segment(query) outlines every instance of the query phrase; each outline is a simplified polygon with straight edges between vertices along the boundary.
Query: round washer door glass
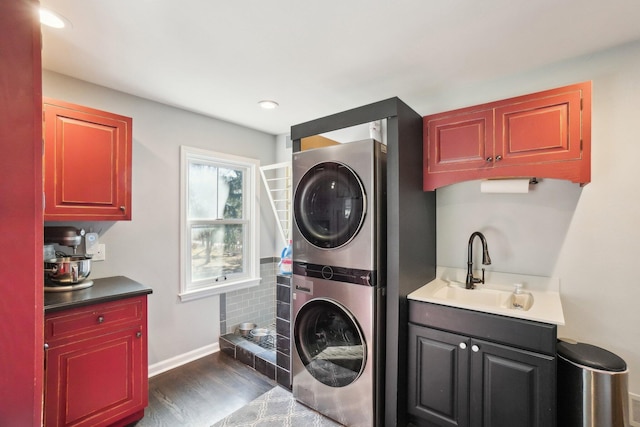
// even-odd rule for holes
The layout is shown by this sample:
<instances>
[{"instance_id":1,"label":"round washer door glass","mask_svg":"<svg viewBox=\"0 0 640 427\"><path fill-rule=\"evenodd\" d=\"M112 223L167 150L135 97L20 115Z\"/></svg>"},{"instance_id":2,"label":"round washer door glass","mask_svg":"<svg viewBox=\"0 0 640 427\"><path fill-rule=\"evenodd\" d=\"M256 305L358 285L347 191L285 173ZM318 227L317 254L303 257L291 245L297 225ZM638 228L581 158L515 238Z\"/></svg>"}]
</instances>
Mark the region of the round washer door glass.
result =
<instances>
[{"instance_id":1,"label":"round washer door glass","mask_svg":"<svg viewBox=\"0 0 640 427\"><path fill-rule=\"evenodd\" d=\"M296 189L294 199L294 217L299 230L306 240L313 245L320 248L330 249L337 248L349 242L358 232L364 220L366 212L366 197L362 183L354 172L346 165L336 162L324 162L314 166L304 174Z\"/></svg>"},{"instance_id":2,"label":"round washer door glass","mask_svg":"<svg viewBox=\"0 0 640 427\"><path fill-rule=\"evenodd\" d=\"M351 314L343 307L337 303L326 299L313 299L301 307L295 321L295 343L298 354L307 371L316 379L326 385L333 387L343 387L352 383L361 375L366 363L366 345L362 332Z\"/></svg>"}]
</instances>

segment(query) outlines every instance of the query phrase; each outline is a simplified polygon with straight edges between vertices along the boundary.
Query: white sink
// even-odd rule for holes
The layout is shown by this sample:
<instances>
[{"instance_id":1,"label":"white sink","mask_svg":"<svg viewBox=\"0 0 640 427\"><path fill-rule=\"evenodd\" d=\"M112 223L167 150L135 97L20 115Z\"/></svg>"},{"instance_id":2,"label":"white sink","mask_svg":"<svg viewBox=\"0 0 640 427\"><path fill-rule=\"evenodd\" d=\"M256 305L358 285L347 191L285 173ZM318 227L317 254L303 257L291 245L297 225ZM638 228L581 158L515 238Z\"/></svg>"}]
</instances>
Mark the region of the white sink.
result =
<instances>
[{"instance_id":1,"label":"white sink","mask_svg":"<svg viewBox=\"0 0 640 427\"><path fill-rule=\"evenodd\" d=\"M467 290L464 283L467 273L466 269L447 267L436 267L436 278L417 289L406 297L411 300L450 306L460 308L559 325L564 325L564 318L559 291L559 279L546 277L497 272L493 271L486 273L486 284L477 284L475 289ZM517 301L521 307L514 307L512 297L514 289L516 284L522 284L521 293Z\"/></svg>"},{"instance_id":2,"label":"white sink","mask_svg":"<svg viewBox=\"0 0 640 427\"><path fill-rule=\"evenodd\" d=\"M533 297L530 293L524 292L519 295L518 300L515 305L512 296L512 292L482 287L484 285L479 285L474 289L466 289L464 284L456 282L451 282L433 293L433 298L451 301L455 301L462 304L468 304L528 311L533 305Z\"/></svg>"},{"instance_id":3,"label":"white sink","mask_svg":"<svg viewBox=\"0 0 640 427\"><path fill-rule=\"evenodd\" d=\"M411 293L407 296L410 300L419 301L478 311L523 319L531 320L559 325L564 325L564 316L560 299L560 281L556 278L525 275L492 271L487 273L487 284L477 284L475 289L465 289L464 281L467 275L467 270L453 267L437 267L436 272L436 278ZM511 298L515 285L521 283L523 287L519 300L522 306L514 309Z\"/></svg>"}]
</instances>

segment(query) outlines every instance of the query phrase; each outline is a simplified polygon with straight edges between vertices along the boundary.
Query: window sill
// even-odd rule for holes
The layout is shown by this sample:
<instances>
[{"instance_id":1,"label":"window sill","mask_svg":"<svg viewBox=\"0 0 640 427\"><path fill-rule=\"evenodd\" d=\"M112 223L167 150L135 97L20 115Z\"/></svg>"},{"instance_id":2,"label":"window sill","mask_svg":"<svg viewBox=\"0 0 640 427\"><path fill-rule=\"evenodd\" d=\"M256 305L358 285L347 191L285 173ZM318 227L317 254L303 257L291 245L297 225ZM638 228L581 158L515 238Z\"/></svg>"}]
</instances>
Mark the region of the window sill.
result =
<instances>
[{"instance_id":1,"label":"window sill","mask_svg":"<svg viewBox=\"0 0 640 427\"><path fill-rule=\"evenodd\" d=\"M237 290L253 287L260 284L261 278L252 278L225 284L220 284L213 286L183 292L178 295L182 303L185 302L197 299L218 295Z\"/></svg>"}]
</instances>

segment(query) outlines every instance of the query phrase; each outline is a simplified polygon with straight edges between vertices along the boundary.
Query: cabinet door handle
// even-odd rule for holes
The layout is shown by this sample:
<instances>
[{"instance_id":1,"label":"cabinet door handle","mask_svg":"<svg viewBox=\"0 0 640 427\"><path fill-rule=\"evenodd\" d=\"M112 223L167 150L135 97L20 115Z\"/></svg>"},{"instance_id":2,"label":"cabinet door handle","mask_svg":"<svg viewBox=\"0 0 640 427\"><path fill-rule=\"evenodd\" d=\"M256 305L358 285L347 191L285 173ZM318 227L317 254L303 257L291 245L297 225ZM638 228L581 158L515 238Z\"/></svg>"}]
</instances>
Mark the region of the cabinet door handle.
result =
<instances>
[{"instance_id":1,"label":"cabinet door handle","mask_svg":"<svg viewBox=\"0 0 640 427\"><path fill-rule=\"evenodd\" d=\"M45 351L49 349L49 347L48 343L44 343L44 349Z\"/></svg>"},{"instance_id":2,"label":"cabinet door handle","mask_svg":"<svg viewBox=\"0 0 640 427\"><path fill-rule=\"evenodd\" d=\"M489 156L491 157L487 157L486 159L486 162L491 162L493 161L493 157Z\"/></svg>"},{"instance_id":3,"label":"cabinet door handle","mask_svg":"<svg viewBox=\"0 0 640 427\"><path fill-rule=\"evenodd\" d=\"M467 347L466 343L462 342L459 345L460 349L464 349L463 350L467 348Z\"/></svg>"},{"instance_id":4,"label":"cabinet door handle","mask_svg":"<svg viewBox=\"0 0 640 427\"><path fill-rule=\"evenodd\" d=\"M126 210L126 207L123 205L122 205L118 208L123 212L127 211Z\"/></svg>"},{"instance_id":5,"label":"cabinet door handle","mask_svg":"<svg viewBox=\"0 0 640 427\"><path fill-rule=\"evenodd\" d=\"M497 155L495 159L495 161L499 161L502 160L502 156L501 155Z\"/></svg>"},{"instance_id":6,"label":"cabinet door handle","mask_svg":"<svg viewBox=\"0 0 640 427\"><path fill-rule=\"evenodd\" d=\"M136 337L139 338L141 338L142 334L142 333L141 331L137 331L136 333Z\"/></svg>"},{"instance_id":7,"label":"cabinet door handle","mask_svg":"<svg viewBox=\"0 0 640 427\"><path fill-rule=\"evenodd\" d=\"M99 324L102 324L104 321L105 320L103 315L99 315L101 316L98 316L97 321Z\"/></svg>"},{"instance_id":8,"label":"cabinet door handle","mask_svg":"<svg viewBox=\"0 0 640 427\"><path fill-rule=\"evenodd\" d=\"M479 346L475 345L474 344L471 348L473 352L478 352L480 350Z\"/></svg>"}]
</instances>

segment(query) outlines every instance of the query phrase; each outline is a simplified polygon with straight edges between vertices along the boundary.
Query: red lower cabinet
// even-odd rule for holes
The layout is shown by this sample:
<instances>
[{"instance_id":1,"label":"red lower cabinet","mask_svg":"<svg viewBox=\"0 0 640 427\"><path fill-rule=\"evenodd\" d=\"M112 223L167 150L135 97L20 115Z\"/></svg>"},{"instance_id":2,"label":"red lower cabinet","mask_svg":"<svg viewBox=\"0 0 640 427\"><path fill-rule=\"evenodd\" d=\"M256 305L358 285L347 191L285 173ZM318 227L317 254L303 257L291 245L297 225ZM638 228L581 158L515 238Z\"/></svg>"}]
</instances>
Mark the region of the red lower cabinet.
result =
<instances>
[{"instance_id":1,"label":"red lower cabinet","mask_svg":"<svg viewBox=\"0 0 640 427\"><path fill-rule=\"evenodd\" d=\"M48 346L46 356L45 426L100 426L123 425L141 418L148 403L147 332L146 323L146 296L126 299L57 312L45 316L45 338Z\"/></svg>"}]
</instances>

